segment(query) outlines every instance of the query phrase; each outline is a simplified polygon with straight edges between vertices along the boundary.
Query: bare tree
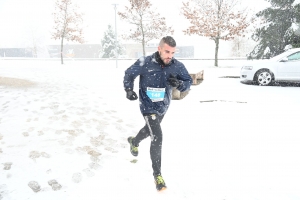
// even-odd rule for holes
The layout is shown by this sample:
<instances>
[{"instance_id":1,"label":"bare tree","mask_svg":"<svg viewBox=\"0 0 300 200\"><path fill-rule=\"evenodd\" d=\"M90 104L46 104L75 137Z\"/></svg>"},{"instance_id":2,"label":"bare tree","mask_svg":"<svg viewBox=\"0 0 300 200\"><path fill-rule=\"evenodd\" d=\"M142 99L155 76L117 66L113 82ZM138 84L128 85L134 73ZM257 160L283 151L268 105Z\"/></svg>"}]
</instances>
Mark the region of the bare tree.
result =
<instances>
[{"instance_id":1,"label":"bare tree","mask_svg":"<svg viewBox=\"0 0 300 200\"><path fill-rule=\"evenodd\" d=\"M187 2L183 2L183 15L188 19L191 25L183 32L188 35L197 34L197 35L207 37L211 39L215 42L215 60L214 65L218 67L218 56L219 44L220 40L232 40L236 36L244 36L245 29L248 27L249 23L247 19L247 15L243 11L235 10L234 7L237 2L234 0L187 0Z\"/></svg>"},{"instance_id":2,"label":"bare tree","mask_svg":"<svg viewBox=\"0 0 300 200\"><path fill-rule=\"evenodd\" d=\"M36 58L39 57L43 57L49 55L46 50L45 40L45 36L46 36L48 32L44 28L42 23L44 23L45 22L39 23L38 21L29 18L29 23L26 24L26 30L25 28L22 32L24 39L22 45L26 46L27 49L32 53L32 57Z\"/></svg>"},{"instance_id":3,"label":"bare tree","mask_svg":"<svg viewBox=\"0 0 300 200\"><path fill-rule=\"evenodd\" d=\"M123 35L123 38L127 40L133 40L142 43L143 55L146 56L145 49L146 43L154 39L158 39L165 35L169 33L173 34L173 28L167 26L165 18L160 16L160 14L153 11L151 9L152 4L147 0L129 0L130 3L130 7L125 6L125 12L118 12L118 14L122 19L126 21L130 24L134 25L134 28L130 30L130 33Z\"/></svg>"},{"instance_id":4,"label":"bare tree","mask_svg":"<svg viewBox=\"0 0 300 200\"><path fill-rule=\"evenodd\" d=\"M83 33L81 25L83 21L82 16L83 14L76 11L78 8L74 3L73 5L72 0L56 0L56 5L54 14L53 12L55 25L54 26L54 30L52 34L52 38L56 40L59 39L61 40L61 64L63 64L63 49L64 39L68 41L73 41L81 43L84 43Z\"/></svg>"},{"instance_id":5,"label":"bare tree","mask_svg":"<svg viewBox=\"0 0 300 200\"><path fill-rule=\"evenodd\" d=\"M252 50L255 47L256 43L248 37L244 37L236 36L231 42L231 56L238 57L247 57L248 55Z\"/></svg>"},{"instance_id":6,"label":"bare tree","mask_svg":"<svg viewBox=\"0 0 300 200\"><path fill-rule=\"evenodd\" d=\"M30 26L29 25L28 31L26 31L25 35L27 42L26 40L26 45L30 50L31 48L32 55L34 58L38 57L38 53L44 48L42 38L42 33L39 32L38 28Z\"/></svg>"}]
</instances>

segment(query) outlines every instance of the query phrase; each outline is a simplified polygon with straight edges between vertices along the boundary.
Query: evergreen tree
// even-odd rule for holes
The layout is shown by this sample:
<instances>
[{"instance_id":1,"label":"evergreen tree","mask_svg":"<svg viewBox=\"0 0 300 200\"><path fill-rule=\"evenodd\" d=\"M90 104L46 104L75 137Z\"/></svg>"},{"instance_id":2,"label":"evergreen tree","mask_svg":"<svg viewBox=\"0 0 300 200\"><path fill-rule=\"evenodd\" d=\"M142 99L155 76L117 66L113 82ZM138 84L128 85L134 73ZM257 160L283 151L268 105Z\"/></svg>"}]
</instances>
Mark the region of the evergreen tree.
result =
<instances>
[{"instance_id":1,"label":"evergreen tree","mask_svg":"<svg viewBox=\"0 0 300 200\"><path fill-rule=\"evenodd\" d=\"M101 40L102 50L102 56L99 57L106 58L116 58L116 56L121 54L124 52L124 48L120 43L119 41L116 41L116 37L111 25L108 25L108 27L107 31L105 31L103 39ZM116 51L117 49L117 53Z\"/></svg>"},{"instance_id":2,"label":"evergreen tree","mask_svg":"<svg viewBox=\"0 0 300 200\"><path fill-rule=\"evenodd\" d=\"M271 7L261 11L256 14L256 17L262 21L259 28L257 28L251 38L258 43L249 55L249 59L253 59L270 58L275 56L285 51L286 45L291 45L298 40L299 36L296 35L292 27L293 24L300 20L300 3L296 4L294 0L266 0L271 3Z\"/></svg>"},{"instance_id":3,"label":"evergreen tree","mask_svg":"<svg viewBox=\"0 0 300 200\"><path fill-rule=\"evenodd\" d=\"M300 48L300 23L296 23L298 24L295 24L294 32L294 36L292 42L292 44L291 44L293 48Z\"/></svg>"}]
</instances>

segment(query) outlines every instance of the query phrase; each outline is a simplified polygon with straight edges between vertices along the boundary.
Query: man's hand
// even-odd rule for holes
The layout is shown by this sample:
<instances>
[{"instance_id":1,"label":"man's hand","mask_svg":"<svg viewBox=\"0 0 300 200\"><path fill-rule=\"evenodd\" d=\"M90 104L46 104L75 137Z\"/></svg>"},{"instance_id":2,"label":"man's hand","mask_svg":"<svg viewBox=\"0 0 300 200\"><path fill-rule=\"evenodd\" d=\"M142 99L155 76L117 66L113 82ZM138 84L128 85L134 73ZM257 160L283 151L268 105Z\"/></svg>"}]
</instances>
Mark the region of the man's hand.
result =
<instances>
[{"instance_id":1,"label":"man's hand","mask_svg":"<svg viewBox=\"0 0 300 200\"><path fill-rule=\"evenodd\" d=\"M177 87L176 88L182 84L182 81L179 80L175 77L177 76L175 76L172 74L171 74L169 79L167 80L169 84L173 87Z\"/></svg>"},{"instance_id":2,"label":"man's hand","mask_svg":"<svg viewBox=\"0 0 300 200\"><path fill-rule=\"evenodd\" d=\"M138 98L137 94L132 90L130 89L131 90L126 90L126 97L130 100L137 100Z\"/></svg>"}]
</instances>

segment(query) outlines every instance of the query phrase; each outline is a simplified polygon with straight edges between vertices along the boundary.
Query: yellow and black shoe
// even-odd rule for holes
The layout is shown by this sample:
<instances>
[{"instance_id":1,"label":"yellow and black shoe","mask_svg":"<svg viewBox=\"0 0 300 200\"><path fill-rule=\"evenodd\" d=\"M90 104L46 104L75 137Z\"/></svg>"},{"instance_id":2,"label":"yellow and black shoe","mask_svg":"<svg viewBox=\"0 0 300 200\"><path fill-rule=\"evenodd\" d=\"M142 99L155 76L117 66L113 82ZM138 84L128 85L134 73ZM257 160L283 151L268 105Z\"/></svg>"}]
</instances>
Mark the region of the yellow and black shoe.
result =
<instances>
[{"instance_id":1,"label":"yellow and black shoe","mask_svg":"<svg viewBox=\"0 0 300 200\"><path fill-rule=\"evenodd\" d=\"M166 189L167 189L167 187L164 180L163 179L161 175L157 175L159 176L155 176L155 182L157 191L162 191Z\"/></svg>"},{"instance_id":2,"label":"yellow and black shoe","mask_svg":"<svg viewBox=\"0 0 300 200\"><path fill-rule=\"evenodd\" d=\"M135 137L130 137L129 136L128 141L130 145L130 151L133 156L138 156L138 147L137 147L132 144L132 139Z\"/></svg>"}]
</instances>

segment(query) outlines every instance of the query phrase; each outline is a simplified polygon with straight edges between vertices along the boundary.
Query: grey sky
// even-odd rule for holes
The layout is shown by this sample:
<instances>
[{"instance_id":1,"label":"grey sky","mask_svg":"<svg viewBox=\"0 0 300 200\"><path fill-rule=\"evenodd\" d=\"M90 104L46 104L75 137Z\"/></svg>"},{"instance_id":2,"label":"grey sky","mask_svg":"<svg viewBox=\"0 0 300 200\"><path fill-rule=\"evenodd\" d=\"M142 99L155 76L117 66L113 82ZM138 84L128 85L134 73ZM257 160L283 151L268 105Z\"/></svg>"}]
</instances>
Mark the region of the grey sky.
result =
<instances>
[{"instance_id":1,"label":"grey sky","mask_svg":"<svg viewBox=\"0 0 300 200\"><path fill-rule=\"evenodd\" d=\"M1 28L0 35L0 47L13 47L11 46L21 47L30 44L32 38L38 38L39 41L46 44L56 44L60 42L58 41L51 40L50 32L53 26L53 19L52 14L54 10L54 0L0 0L0 24ZM111 24L114 28L115 14L113 4L118 4L117 11L122 11L125 5L128 5L129 0L75 0L84 14L84 35L87 43L100 43L104 32L107 28L107 24ZM195 44L195 40L200 41L204 41L207 39L203 39L196 36L185 36L182 32L183 29L187 28L188 22L183 16L179 14L182 4L182 0L151 0L153 7L163 16L167 19L168 25L173 27L175 30L174 36L178 43L188 45ZM253 13L266 7L269 3L264 0L242 0L242 6L252 10ZM117 25L118 35L125 31L128 26L124 21L120 21L117 14Z\"/></svg>"}]
</instances>

